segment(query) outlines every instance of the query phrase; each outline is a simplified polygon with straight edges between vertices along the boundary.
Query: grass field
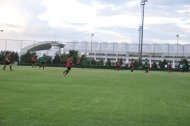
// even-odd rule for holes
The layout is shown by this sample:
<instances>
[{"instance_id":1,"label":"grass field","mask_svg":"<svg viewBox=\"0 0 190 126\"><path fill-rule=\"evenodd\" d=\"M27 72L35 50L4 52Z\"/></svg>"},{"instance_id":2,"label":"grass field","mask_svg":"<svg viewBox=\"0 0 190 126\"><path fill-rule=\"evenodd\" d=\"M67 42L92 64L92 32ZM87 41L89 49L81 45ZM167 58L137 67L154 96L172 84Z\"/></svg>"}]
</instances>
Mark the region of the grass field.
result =
<instances>
[{"instance_id":1,"label":"grass field","mask_svg":"<svg viewBox=\"0 0 190 126\"><path fill-rule=\"evenodd\" d=\"M53 68L48 67L44 69L14 66L12 72L8 70L4 71L0 70L0 126L190 126L190 73L181 73L177 72L169 74L166 72L151 72L145 75L143 71L135 71L132 73L128 71L101 70L93 69L72 69L68 76L64 78L62 72L64 68Z\"/></svg>"}]
</instances>

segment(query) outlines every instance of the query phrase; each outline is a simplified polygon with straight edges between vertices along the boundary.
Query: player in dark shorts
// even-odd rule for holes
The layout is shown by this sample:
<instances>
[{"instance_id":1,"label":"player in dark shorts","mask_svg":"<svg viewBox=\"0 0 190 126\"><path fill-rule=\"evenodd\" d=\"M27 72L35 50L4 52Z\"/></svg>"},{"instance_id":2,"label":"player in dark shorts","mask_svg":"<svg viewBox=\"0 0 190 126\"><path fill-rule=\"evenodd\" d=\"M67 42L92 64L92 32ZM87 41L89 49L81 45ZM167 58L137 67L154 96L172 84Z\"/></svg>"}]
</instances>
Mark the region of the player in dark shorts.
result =
<instances>
[{"instance_id":1,"label":"player in dark shorts","mask_svg":"<svg viewBox=\"0 0 190 126\"><path fill-rule=\"evenodd\" d=\"M70 60L71 56L69 56L67 60L66 66L67 68L63 73L65 77L67 74L68 74L71 69L71 58Z\"/></svg>"},{"instance_id":2,"label":"player in dark shorts","mask_svg":"<svg viewBox=\"0 0 190 126\"><path fill-rule=\"evenodd\" d=\"M45 55L44 54L38 59L40 60L40 64L39 68L43 67L43 70L45 68L45 64L46 60L45 59Z\"/></svg>"},{"instance_id":3,"label":"player in dark shorts","mask_svg":"<svg viewBox=\"0 0 190 126\"><path fill-rule=\"evenodd\" d=\"M83 60L81 64L81 67L84 68L86 63L85 64L85 60Z\"/></svg>"},{"instance_id":4,"label":"player in dark shorts","mask_svg":"<svg viewBox=\"0 0 190 126\"><path fill-rule=\"evenodd\" d=\"M168 72L171 73L172 69L172 64L170 62L168 65Z\"/></svg>"},{"instance_id":5,"label":"player in dark shorts","mask_svg":"<svg viewBox=\"0 0 190 126\"><path fill-rule=\"evenodd\" d=\"M148 73L149 71L149 67L148 60L146 59L144 64L145 68L145 73Z\"/></svg>"},{"instance_id":6,"label":"player in dark shorts","mask_svg":"<svg viewBox=\"0 0 190 126\"><path fill-rule=\"evenodd\" d=\"M10 54L6 56L5 59L5 64L3 68L4 71L6 67L8 65L10 65L10 70L12 71L11 56L11 54Z\"/></svg>"},{"instance_id":7,"label":"player in dark shorts","mask_svg":"<svg viewBox=\"0 0 190 126\"><path fill-rule=\"evenodd\" d=\"M187 68L186 64L184 62L182 65L182 72L185 72Z\"/></svg>"},{"instance_id":8,"label":"player in dark shorts","mask_svg":"<svg viewBox=\"0 0 190 126\"><path fill-rule=\"evenodd\" d=\"M32 68L35 67L36 67L36 63L37 59L35 55L31 57L33 58L31 60L32 64Z\"/></svg>"},{"instance_id":9,"label":"player in dark shorts","mask_svg":"<svg viewBox=\"0 0 190 126\"><path fill-rule=\"evenodd\" d=\"M134 69L134 67L133 58L130 65L130 69L132 73Z\"/></svg>"}]
</instances>

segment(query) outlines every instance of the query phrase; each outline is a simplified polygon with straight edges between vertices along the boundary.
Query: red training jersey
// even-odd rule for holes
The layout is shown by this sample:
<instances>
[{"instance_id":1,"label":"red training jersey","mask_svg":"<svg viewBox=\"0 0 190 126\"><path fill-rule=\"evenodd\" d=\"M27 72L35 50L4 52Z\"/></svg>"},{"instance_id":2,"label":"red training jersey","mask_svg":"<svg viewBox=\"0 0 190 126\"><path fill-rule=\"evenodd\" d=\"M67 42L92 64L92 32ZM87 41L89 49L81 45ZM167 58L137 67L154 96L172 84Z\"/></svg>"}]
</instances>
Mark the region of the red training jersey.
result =
<instances>
[{"instance_id":1,"label":"red training jersey","mask_svg":"<svg viewBox=\"0 0 190 126\"><path fill-rule=\"evenodd\" d=\"M80 65L80 59L77 60L77 65Z\"/></svg>"},{"instance_id":2,"label":"red training jersey","mask_svg":"<svg viewBox=\"0 0 190 126\"><path fill-rule=\"evenodd\" d=\"M66 68L67 67L71 67L71 62L69 57L67 60Z\"/></svg>"},{"instance_id":3,"label":"red training jersey","mask_svg":"<svg viewBox=\"0 0 190 126\"><path fill-rule=\"evenodd\" d=\"M36 62L36 57L32 57L32 62Z\"/></svg>"},{"instance_id":4,"label":"red training jersey","mask_svg":"<svg viewBox=\"0 0 190 126\"><path fill-rule=\"evenodd\" d=\"M169 63L168 68L171 69L172 67L171 63L170 65Z\"/></svg>"},{"instance_id":5,"label":"red training jersey","mask_svg":"<svg viewBox=\"0 0 190 126\"><path fill-rule=\"evenodd\" d=\"M119 63L117 61L116 63L116 67L119 67Z\"/></svg>"}]
</instances>

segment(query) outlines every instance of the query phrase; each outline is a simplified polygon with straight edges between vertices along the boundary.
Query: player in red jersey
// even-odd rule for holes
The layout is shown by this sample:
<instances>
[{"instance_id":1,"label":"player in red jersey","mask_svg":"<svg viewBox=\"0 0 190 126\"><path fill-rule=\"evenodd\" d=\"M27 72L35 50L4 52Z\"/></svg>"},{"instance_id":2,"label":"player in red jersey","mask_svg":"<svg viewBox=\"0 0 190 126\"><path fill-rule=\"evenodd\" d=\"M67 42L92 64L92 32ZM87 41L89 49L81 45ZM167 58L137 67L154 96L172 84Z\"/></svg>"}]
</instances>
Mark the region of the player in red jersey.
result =
<instances>
[{"instance_id":1,"label":"player in red jersey","mask_svg":"<svg viewBox=\"0 0 190 126\"><path fill-rule=\"evenodd\" d=\"M35 55L31 57L33 58L31 59L32 63L32 68L36 66L36 63L37 59Z\"/></svg>"},{"instance_id":2,"label":"player in red jersey","mask_svg":"<svg viewBox=\"0 0 190 126\"><path fill-rule=\"evenodd\" d=\"M170 74L172 70L172 66L171 61L168 65L168 71Z\"/></svg>"},{"instance_id":3,"label":"player in red jersey","mask_svg":"<svg viewBox=\"0 0 190 126\"><path fill-rule=\"evenodd\" d=\"M115 70L119 70L120 69L120 65L118 61L117 61L115 65Z\"/></svg>"},{"instance_id":4,"label":"player in red jersey","mask_svg":"<svg viewBox=\"0 0 190 126\"><path fill-rule=\"evenodd\" d=\"M71 58L70 60L71 56L69 56L67 60L66 66L67 68L63 73L65 77L67 74L68 74L71 69Z\"/></svg>"},{"instance_id":5,"label":"player in red jersey","mask_svg":"<svg viewBox=\"0 0 190 126\"><path fill-rule=\"evenodd\" d=\"M10 70L12 71L11 58L11 54L8 54L5 58L5 64L3 68L4 71L6 67L6 65L10 65Z\"/></svg>"}]
</instances>

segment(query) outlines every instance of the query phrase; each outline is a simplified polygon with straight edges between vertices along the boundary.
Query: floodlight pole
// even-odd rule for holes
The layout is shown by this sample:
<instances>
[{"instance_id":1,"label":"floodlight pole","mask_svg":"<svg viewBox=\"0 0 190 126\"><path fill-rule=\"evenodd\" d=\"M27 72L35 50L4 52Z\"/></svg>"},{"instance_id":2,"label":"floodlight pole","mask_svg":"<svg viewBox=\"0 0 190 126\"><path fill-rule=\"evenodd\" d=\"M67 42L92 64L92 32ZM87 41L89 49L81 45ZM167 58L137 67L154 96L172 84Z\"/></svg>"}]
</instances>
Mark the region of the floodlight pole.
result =
<instances>
[{"instance_id":1,"label":"floodlight pole","mask_svg":"<svg viewBox=\"0 0 190 126\"><path fill-rule=\"evenodd\" d=\"M94 35L92 32L91 37L91 56L92 54L92 39ZM92 57L91 59L90 57L90 67L91 65Z\"/></svg>"},{"instance_id":2,"label":"floodlight pole","mask_svg":"<svg viewBox=\"0 0 190 126\"><path fill-rule=\"evenodd\" d=\"M142 19L141 32L141 43L140 56L140 62L142 62L142 58L143 46L143 42L144 28L144 10L145 6L144 8L146 1L147 3L147 0L143 0L141 1L142 11Z\"/></svg>"},{"instance_id":3,"label":"floodlight pole","mask_svg":"<svg viewBox=\"0 0 190 126\"><path fill-rule=\"evenodd\" d=\"M21 57L22 51L21 53L22 49L22 39L20 42L20 57L19 61L21 61Z\"/></svg>"},{"instance_id":4,"label":"floodlight pole","mask_svg":"<svg viewBox=\"0 0 190 126\"><path fill-rule=\"evenodd\" d=\"M5 46L5 50L6 52L7 41L6 39ZM1 29L0 32L1 32L5 31Z\"/></svg>"},{"instance_id":5,"label":"floodlight pole","mask_svg":"<svg viewBox=\"0 0 190 126\"><path fill-rule=\"evenodd\" d=\"M7 40L6 38L5 45L5 52L7 48Z\"/></svg>"},{"instance_id":6,"label":"floodlight pole","mask_svg":"<svg viewBox=\"0 0 190 126\"><path fill-rule=\"evenodd\" d=\"M179 35L178 34L176 35L177 39L177 48L176 61L176 65L177 67L177 63L178 53L178 45Z\"/></svg>"},{"instance_id":7,"label":"floodlight pole","mask_svg":"<svg viewBox=\"0 0 190 126\"><path fill-rule=\"evenodd\" d=\"M139 48L138 52L139 52L138 56L139 60L138 66L140 66L140 60L141 62L140 54L141 56L140 52L141 53L140 49L141 51L141 29L142 27L140 25L138 30L139 32Z\"/></svg>"}]
</instances>

